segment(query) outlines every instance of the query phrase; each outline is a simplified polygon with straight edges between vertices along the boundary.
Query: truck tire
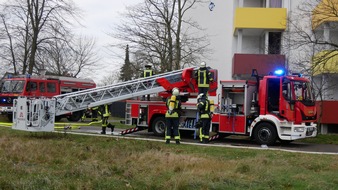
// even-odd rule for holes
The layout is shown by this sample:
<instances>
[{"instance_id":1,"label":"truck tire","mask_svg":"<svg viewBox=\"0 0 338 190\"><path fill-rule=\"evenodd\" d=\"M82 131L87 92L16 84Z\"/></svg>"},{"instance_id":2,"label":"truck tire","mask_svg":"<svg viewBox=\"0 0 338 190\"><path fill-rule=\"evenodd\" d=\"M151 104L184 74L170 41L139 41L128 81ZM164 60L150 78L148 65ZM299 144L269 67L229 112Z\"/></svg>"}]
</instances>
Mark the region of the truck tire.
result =
<instances>
[{"instance_id":1,"label":"truck tire","mask_svg":"<svg viewBox=\"0 0 338 190\"><path fill-rule=\"evenodd\" d=\"M276 142L277 138L277 133L276 129L272 124L268 123L260 123L255 127L254 134L254 138L257 143L261 145L272 145Z\"/></svg>"},{"instance_id":2,"label":"truck tire","mask_svg":"<svg viewBox=\"0 0 338 190\"><path fill-rule=\"evenodd\" d=\"M13 122L13 114L11 113L7 113L7 118L9 122Z\"/></svg>"},{"instance_id":3,"label":"truck tire","mask_svg":"<svg viewBox=\"0 0 338 190\"><path fill-rule=\"evenodd\" d=\"M153 120L152 125L152 130L154 134L154 135L158 136L162 136L162 138L165 134L165 127L166 129L165 121L165 117L161 116L157 117Z\"/></svg>"},{"instance_id":4,"label":"truck tire","mask_svg":"<svg viewBox=\"0 0 338 190\"><path fill-rule=\"evenodd\" d=\"M73 112L68 118L67 116L68 121L75 122L79 121L82 117L83 115L83 111L75 111L77 112Z\"/></svg>"}]
</instances>

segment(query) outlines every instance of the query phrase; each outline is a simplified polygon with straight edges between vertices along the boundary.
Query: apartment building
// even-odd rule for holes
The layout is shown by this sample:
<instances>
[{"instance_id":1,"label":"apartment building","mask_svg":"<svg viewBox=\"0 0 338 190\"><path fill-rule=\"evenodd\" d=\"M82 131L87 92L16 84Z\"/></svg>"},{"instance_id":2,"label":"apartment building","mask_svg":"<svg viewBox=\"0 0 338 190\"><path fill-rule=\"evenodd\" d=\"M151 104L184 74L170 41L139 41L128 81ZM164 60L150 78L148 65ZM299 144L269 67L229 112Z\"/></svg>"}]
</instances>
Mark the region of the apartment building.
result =
<instances>
[{"instance_id":1,"label":"apartment building","mask_svg":"<svg viewBox=\"0 0 338 190\"><path fill-rule=\"evenodd\" d=\"M322 133L333 132L337 132L338 128L338 118L334 112L334 108L338 107L338 82L337 78L338 68L337 62L338 56L331 56L326 65L317 64L313 66L312 59L328 54L332 49L324 49L317 48L313 51L313 55L305 52L304 49L312 49L312 47L301 47L295 48L293 35L297 35L299 28L302 28L304 33L313 34L318 39L325 39L336 44L338 40L338 15L333 15L325 16L324 12L329 10L324 6L329 1L333 1L332 6L338 10L338 0L326 0L321 1L317 0L212 0L209 2L215 5L212 10L208 9L207 4L199 7L194 11L194 18L206 31L210 38L212 53L209 62L211 66L218 69L220 74L219 79L227 80L232 79L250 79L252 69L257 69L258 73L264 75L278 68L285 68L291 72L305 72L305 67L310 68L310 72L307 73L308 77L314 78L314 87L320 87L325 86L326 90L319 88L316 90L322 90L322 100L318 104L319 113L321 113ZM308 16L300 19L301 15L306 15L298 8L306 3L312 3L314 9L309 11ZM305 66L300 66L301 62L306 62Z\"/></svg>"}]
</instances>

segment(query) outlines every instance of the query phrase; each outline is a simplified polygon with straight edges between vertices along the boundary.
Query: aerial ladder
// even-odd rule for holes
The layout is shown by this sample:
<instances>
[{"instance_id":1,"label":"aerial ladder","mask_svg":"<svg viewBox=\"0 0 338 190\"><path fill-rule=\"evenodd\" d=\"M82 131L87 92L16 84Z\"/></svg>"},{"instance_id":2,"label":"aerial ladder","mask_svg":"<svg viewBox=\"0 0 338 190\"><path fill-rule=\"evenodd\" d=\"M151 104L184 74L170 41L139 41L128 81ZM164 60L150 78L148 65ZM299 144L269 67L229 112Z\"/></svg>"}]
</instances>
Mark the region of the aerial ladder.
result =
<instances>
[{"instance_id":1,"label":"aerial ladder","mask_svg":"<svg viewBox=\"0 0 338 190\"><path fill-rule=\"evenodd\" d=\"M196 93L195 87L192 83L193 75L197 67L193 67L184 69L177 70L161 74L154 75L150 77L142 78L110 85L101 87L74 92L55 96L51 99L45 98L34 99L26 97L20 97L14 101L13 124L12 128L15 129L29 131L54 131L55 117L64 114L102 105L114 102L133 98L145 95L163 92L168 92L176 86L186 93Z\"/></svg>"}]
</instances>

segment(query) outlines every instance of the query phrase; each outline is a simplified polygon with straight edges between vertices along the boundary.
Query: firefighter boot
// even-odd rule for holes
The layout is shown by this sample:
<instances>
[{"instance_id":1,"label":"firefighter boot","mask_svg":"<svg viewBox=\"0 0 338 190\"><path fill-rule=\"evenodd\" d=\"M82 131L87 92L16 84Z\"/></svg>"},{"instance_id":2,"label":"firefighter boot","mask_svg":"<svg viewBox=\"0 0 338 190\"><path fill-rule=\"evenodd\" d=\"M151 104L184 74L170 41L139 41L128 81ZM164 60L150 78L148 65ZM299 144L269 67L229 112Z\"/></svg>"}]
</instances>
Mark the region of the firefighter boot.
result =
<instances>
[{"instance_id":1,"label":"firefighter boot","mask_svg":"<svg viewBox=\"0 0 338 190\"><path fill-rule=\"evenodd\" d=\"M180 140L177 139L176 142L176 144L180 144Z\"/></svg>"},{"instance_id":2,"label":"firefighter boot","mask_svg":"<svg viewBox=\"0 0 338 190\"><path fill-rule=\"evenodd\" d=\"M207 138L203 138L203 142L204 144L208 144L209 143L209 139Z\"/></svg>"},{"instance_id":3,"label":"firefighter boot","mask_svg":"<svg viewBox=\"0 0 338 190\"><path fill-rule=\"evenodd\" d=\"M108 125L108 128L110 128L112 133L114 132L115 125L112 125L110 122Z\"/></svg>"},{"instance_id":4,"label":"firefighter boot","mask_svg":"<svg viewBox=\"0 0 338 190\"><path fill-rule=\"evenodd\" d=\"M166 144L170 144L170 139L166 139Z\"/></svg>"},{"instance_id":5,"label":"firefighter boot","mask_svg":"<svg viewBox=\"0 0 338 190\"><path fill-rule=\"evenodd\" d=\"M106 134L106 127L102 127L101 135L102 134Z\"/></svg>"}]
</instances>

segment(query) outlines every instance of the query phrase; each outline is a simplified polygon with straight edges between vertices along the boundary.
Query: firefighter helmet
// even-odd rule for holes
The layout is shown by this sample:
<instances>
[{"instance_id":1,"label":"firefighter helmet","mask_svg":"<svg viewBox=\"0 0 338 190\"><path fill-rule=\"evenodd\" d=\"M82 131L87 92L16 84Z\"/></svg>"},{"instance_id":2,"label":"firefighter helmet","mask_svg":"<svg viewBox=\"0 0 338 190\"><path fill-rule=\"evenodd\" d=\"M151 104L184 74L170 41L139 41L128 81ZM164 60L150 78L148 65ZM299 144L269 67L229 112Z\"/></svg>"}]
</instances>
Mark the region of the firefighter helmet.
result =
<instances>
[{"instance_id":1,"label":"firefighter helmet","mask_svg":"<svg viewBox=\"0 0 338 190\"><path fill-rule=\"evenodd\" d=\"M206 64L203 60L203 62L201 62L200 67L204 68L205 66L206 68Z\"/></svg>"},{"instance_id":2,"label":"firefighter helmet","mask_svg":"<svg viewBox=\"0 0 338 190\"><path fill-rule=\"evenodd\" d=\"M203 95L205 94L201 93L197 96L197 99L199 99L203 97L205 96Z\"/></svg>"},{"instance_id":3,"label":"firefighter helmet","mask_svg":"<svg viewBox=\"0 0 338 190\"><path fill-rule=\"evenodd\" d=\"M179 94L179 89L178 88L174 88L172 91L172 94L176 96L180 95Z\"/></svg>"},{"instance_id":4,"label":"firefighter helmet","mask_svg":"<svg viewBox=\"0 0 338 190\"><path fill-rule=\"evenodd\" d=\"M146 63L145 68L151 68L153 66L151 64L147 64Z\"/></svg>"}]
</instances>

